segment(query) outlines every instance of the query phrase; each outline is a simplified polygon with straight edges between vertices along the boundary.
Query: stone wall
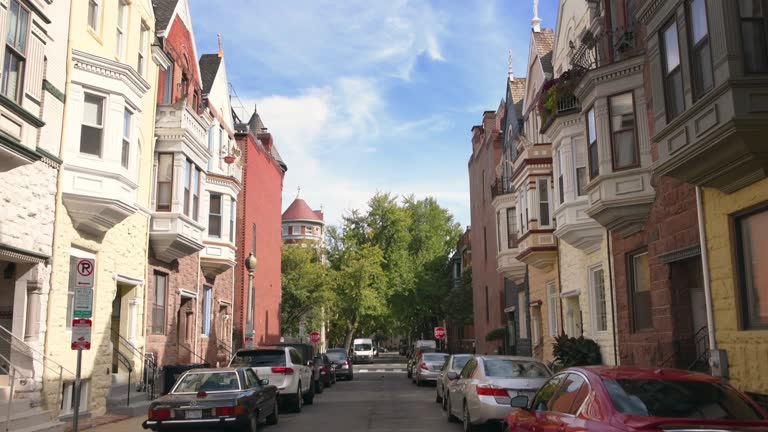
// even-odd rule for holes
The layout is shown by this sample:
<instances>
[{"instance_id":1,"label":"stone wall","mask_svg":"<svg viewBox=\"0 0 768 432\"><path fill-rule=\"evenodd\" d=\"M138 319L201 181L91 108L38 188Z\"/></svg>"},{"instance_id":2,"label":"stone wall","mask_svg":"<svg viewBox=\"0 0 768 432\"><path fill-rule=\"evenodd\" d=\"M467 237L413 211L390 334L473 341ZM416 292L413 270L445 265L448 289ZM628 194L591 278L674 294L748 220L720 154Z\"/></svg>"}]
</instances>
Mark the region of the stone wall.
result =
<instances>
[{"instance_id":1,"label":"stone wall","mask_svg":"<svg viewBox=\"0 0 768 432\"><path fill-rule=\"evenodd\" d=\"M737 296L739 292L738 278L740 271L734 267L736 247L732 229L732 214L751 207L768 202L768 179L764 179L731 194L725 194L715 189L704 189L703 200L707 246L709 257L711 286L713 302L717 348L726 350L729 364L731 382L742 390L768 395L768 371L765 366L768 355L768 330L744 330L740 323L740 306ZM768 245L768 239L762 239L762 245Z\"/></svg>"}]
</instances>

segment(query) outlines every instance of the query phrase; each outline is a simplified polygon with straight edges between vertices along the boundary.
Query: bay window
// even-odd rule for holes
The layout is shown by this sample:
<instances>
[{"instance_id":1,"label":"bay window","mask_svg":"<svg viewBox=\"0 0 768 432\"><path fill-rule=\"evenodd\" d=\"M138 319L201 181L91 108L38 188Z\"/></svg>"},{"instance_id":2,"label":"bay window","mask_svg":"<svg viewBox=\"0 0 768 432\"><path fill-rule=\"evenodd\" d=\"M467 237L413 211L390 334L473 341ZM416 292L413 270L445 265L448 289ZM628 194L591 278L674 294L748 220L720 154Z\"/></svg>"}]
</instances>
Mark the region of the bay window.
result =
<instances>
[{"instance_id":1,"label":"bay window","mask_svg":"<svg viewBox=\"0 0 768 432\"><path fill-rule=\"evenodd\" d=\"M688 6L688 14L691 58L692 66L693 90L694 99L698 99L715 86L714 85L707 17L706 0L691 0Z\"/></svg>"},{"instance_id":2,"label":"bay window","mask_svg":"<svg viewBox=\"0 0 768 432\"><path fill-rule=\"evenodd\" d=\"M158 165L156 179L156 211L170 211L173 192L173 165L174 155L171 153L158 153Z\"/></svg>"},{"instance_id":3,"label":"bay window","mask_svg":"<svg viewBox=\"0 0 768 432\"><path fill-rule=\"evenodd\" d=\"M573 148L574 154L574 167L575 175L576 195L580 197L586 195L586 186L588 182L587 173L587 163L586 150L583 145L574 144Z\"/></svg>"},{"instance_id":4,"label":"bay window","mask_svg":"<svg viewBox=\"0 0 768 432\"><path fill-rule=\"evenodd\" d=\"M644 251L628 255L629 277L629 281L632 309L632 316L633 330L635 331L653 328L652 322L651 311L650 274L648 256L647 251Z\"/></svg>"},{"instance_id":5,"label":"bay window","mask_svg":"<svg viewBox=\"0 0 768 432\"><path fill-rule=\"evenodd\" d=\"M236 201L232 198L230 198L230 203L229 226L229 241L234 243L235 237L235 229L236 207Z\"/></svg>"},{"instance_id":6,"label":"bay window","mask_svg":"<svg viewBox=\"0 0 768 432\"><path fill-rule=\"evenodd\" d=\"M210 193L209 210L208 233L209 237L221 237L222 207L223 196L220 194Z\"/></svg>"},{"instance_id":7,"label":"bay window","mask_svg":"<svg viewBox=\"0 0 768 432\"><path fill-rule=\"evenodd\" d=\"M751 73L763 73L768 72L768 26L766 21L768 18L768 7L765 0L739 0L739 7L741 27L742 50L744 57L744 63L746 72Z\"/></svg>"},{"instance_id":8,"label":"bay window","mask_svg":"<svg viewBox=\"0 0 768 432\"><path fill-rule=\"evenodd\" d=\"M121 166L127 169L129 168L130 156L130 148L131 126L132 115L130 111L124 109L123 126L123 132L121 158Z\"/></svg>"},{"instance_id":9,"label":"bay window","mask_svg":"<svg viewBox=\"0 0 768 432\"><path fill-rule=\"evenodd\" d=\"M83 153L101 157L102 151L103 130L104 120L103 115L105 98L90 94L85 94L83 118L81 127L80 148L80 152Z\"/></svg>"},{"instance_id":10,"label":"bay window","mask_svg":"<svg viewBox=\"0 0 768 432\"><path fill-rule=\"evenodd\" d=\"M608 98L609 105L612 153L612 162L614 170L620 170L639 166L638 144L636 140L634 102L633 93L630 92Z\"/></svg>"},{"instance_id":11,"label":"bay window","mask_svg":"<svg viewBox=\"0 0 768 432\"><path fill-rule=\"evenodd\" d=\"M185 173L184 196L184 214L196 221L198 220L200 183L200 169L191 161L187 158Z\"/></svg>"},{"instance_id":12,"label":"bay window","mask_svg":"<svg viewBox=\"0 0 768 432\"><path fill-rule=\"evenodd\" d=\"M514 207L506 208L507 228L507 241L509 249L513 249L517 247L517 234L516 219L515 214L516 212Z\"/></svg>"},{"instance_id":13,"label":"bay window","mask_svg":"<svg viewBox=\"0 0 768 432\"><path fill-rule=\"evenodd\" d=\"M672 20L661 32L663 80L665 96L667 121L670 121L678 115L684 110L684 97L678 32L676 20Z\"/></svg>"},{"instance_id":14,"label":"bay window","mask_svg":"<svg viewBox=\"0 0 768 432\"><path fill-rule=\"evenodd\" d=\"M590 179L593 179L599 175L599 165L597 140L596 131L596 121L594 107L591 107L586 116L587 130L587 144L589 167L589 173Z\"/></svg>"},{"instance_id":15,"label":"bay window","mask_svg":"<svg viewBox=\"0 0 768 432\"><path fill-rule=\"evenodd\" d=\"M6 45L2 79L2 94L12 100L20 104L22 103L23 87L23 77L25 68L26 52L26 42L29 19L29 12L20 4L18 0L11 0L9 7L8 28L6 35Z\"/></svg>"},{"instance_id":16,"label":"bay window","mask_svg":"<svg viewBox=\"0 0 768 432\"><path fill-rule=\"evenodd\" d=\"M552 225L552 221L550 209L550 198L549 196L550 182L548 178L539 178L537 181L537 185L539 200L539 227L548 227Z\"/></svg>"},{"instance_id":17,"label":"bay window","mask_svg":"<svg viewBox=\"0 0 768 432\"><path fill-rule=\"evenodd\" d=\"M768 264L768 251L765 247L765 240L768 236L768 206L762 206L759 210L737 217L735 221L737 234L737 257L740 291L740 299L742 315L742 327L746 329L768 329L768 279L764 270Z\"/></svg>"},{"instance_id":18,"label":"bay window","mask_svg":"<svg viewBox=\"0 0 768 432\"><path fill-rule=\"evenodd\" d=\"M557 150L557 159L558 163L557 170L558 185L559 199L559 204L563 204L565 201L564 173L565 167L565 159L562 146Z\"/></svg>"}]
</instances>

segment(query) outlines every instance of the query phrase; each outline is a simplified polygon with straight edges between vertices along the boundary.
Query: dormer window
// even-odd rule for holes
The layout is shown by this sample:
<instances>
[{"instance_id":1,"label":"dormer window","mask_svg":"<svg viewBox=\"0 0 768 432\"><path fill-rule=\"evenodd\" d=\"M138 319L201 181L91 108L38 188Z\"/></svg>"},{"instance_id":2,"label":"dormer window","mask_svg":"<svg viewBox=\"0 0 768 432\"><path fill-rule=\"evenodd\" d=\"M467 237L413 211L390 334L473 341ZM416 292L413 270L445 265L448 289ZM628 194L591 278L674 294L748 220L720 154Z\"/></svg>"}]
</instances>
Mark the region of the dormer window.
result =
<instances>
[{"instance_id":1,"label":"dormer window","mask_svg":"<svg viewBox=\"0 0 768 432\"><path fill-rule=\"evenodd\" d=\"M29 13L25 8L21 6L18 0L12 0L9 9L8 28L6 40L6 46L2 80L2 94L20 104L23 91L22 78L24 74L25 61L26 57L26 41L29 18Z\"/></svg>"}]
</instances>

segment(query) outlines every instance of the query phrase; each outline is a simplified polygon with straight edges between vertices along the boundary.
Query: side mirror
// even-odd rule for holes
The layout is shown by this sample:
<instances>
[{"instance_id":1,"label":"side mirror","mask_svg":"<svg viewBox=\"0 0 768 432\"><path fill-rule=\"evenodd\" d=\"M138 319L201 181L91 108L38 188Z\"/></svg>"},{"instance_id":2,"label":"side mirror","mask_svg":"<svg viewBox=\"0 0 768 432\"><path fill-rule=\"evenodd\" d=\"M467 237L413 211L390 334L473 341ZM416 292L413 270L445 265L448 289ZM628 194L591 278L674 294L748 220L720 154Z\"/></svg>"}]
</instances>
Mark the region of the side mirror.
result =
<instances>
[{"instance_id":1,"label":"side mirror","mask_svg":"<svg viewBox=\"0 0 768 432\"><path fill-rule=\"evenodd\" d=\"M448 379L453 381L454 380L458 379L459 376L457 372L451 371L447 373L447 375Z\"/></svg>"},{"instance_id":2,"label":"side mirror","mask_svg":"<svg viewBox=\"0 0 768 432\"><path fill-rule=\"evenodd\" d=\"M261 379L260 382L261 385L264 386L269 385L270 382L269 379Z\"/></svg>"},{"instance_id":3,"label":"side mirror","mask_svg":"<svg viewBox=\"0 0 768 432\"><path fill-rule=\"evenodd\" d=\"M510 406L513 408L518 408L527 409L529 401L528 396L523 395L520 395L513 397L510 402Z\"/></svg>"}]
</instances>

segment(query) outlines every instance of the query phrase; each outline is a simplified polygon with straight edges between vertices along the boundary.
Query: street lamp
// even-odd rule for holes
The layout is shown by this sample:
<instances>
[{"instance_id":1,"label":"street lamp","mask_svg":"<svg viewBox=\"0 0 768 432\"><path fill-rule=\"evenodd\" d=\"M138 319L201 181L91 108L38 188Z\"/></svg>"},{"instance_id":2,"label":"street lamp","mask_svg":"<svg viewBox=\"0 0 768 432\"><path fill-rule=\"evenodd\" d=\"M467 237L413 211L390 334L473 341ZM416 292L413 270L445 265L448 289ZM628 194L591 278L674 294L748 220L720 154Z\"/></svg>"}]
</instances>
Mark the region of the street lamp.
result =
<instances>
[{"instance_id":1,"label":"street lamp","mask_svg":"<svg viewBox=\"0 0 768 432\"><path fill-rule=\"evenodd\" d=\"M246 348L253 348L253 341L254 327L253 323L254 309L253 276L257 264L257 260L252 251L245 261L245 265L248 272L249 278L247 298L246 323L245 340Z\"/></svg>"}]
</instances>

